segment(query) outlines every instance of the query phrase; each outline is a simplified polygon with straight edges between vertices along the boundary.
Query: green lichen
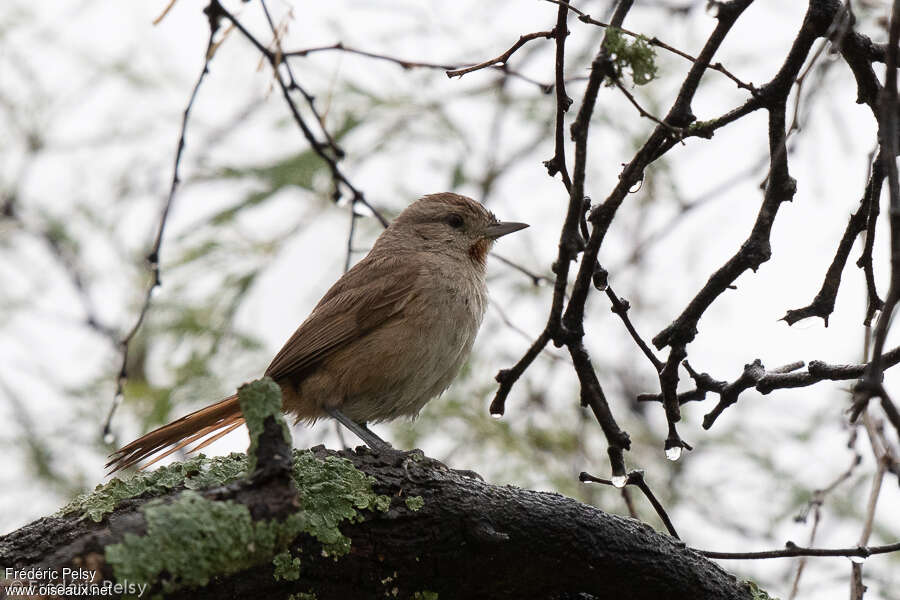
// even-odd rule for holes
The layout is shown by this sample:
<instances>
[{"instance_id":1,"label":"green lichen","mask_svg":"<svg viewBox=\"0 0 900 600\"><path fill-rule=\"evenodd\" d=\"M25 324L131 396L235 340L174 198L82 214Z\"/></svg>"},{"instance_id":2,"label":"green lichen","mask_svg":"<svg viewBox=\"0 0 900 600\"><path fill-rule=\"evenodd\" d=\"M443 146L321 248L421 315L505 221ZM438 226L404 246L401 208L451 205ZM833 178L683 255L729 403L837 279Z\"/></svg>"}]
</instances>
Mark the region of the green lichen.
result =
<instances>
[{"instance_id":1,"label":"green lichen","mask_svg":"<svg viewBox=\"0 0 900 600\"><path fill-rule=\"evenodd\" d=\"M142 507L147 527L147 535L126 534L123 542L106 547L106 560L113 568L116 579L160 584L164 593L184 586L202 586L207 584L212 576L232 574L270 560L302 530L301 519L293 516L283 522L253 521L246 506L229 501L218 502L205 499L195 491L184 491L172 504L155 499Z\"/></svg>"},{"instance_id":2,"label":"green lichen","mask_svg":"<svg viewBox=\"0 0 900 600\"><path fill-rule=\"evenodd\" d=\"M291 444L290 434L281 412L281 391L277 384L268 377L240 387L239 400L251 437L251 442L247 455L234 453L226 457L207 458L202 454L184 462L161 467L149 472L141 472L129 478L115 478L105 484L98 485L92 493L80 495L58 511L56 516L62 516L77 512L97 522L116 508L122 500L140 497L152 497L162 495L183 486L189 489L205 489L225 484L241 477L255 469L255 454L265 418L271 414L279 421L283 429L286 443Z\"/></svg>"},{"instance_id":3,"label":"green lichen","mask_svg":"<svg viewBox=\"0 0 900 600\"><path fill-rule=\"evenodd\" d=\"M745 582L748 586L750 590L752 600L778 600L778 598L771 596L762 588L758 584L751 580L746 580Z\"/></svg>"},{"instance_id":4,"label":"green lichen","mask_svg":"<svg viewBox=\"0 0 900 600\"><path fill-rule=\"evenodd\" d=\"M620 29L613 27L608 27L604 43L604 47L612 63L616 78L621 79L626 68L631 71L631 78L635 85L644 85L656 78L658 69L655 62L656 54L648 39L642 35L635 36L634 41L629 42L629 38Z\"/></svg>"},{"instance_id":5,"label":"green lichen","mask_svg":"<svg viewBox=\"0 0 900 600\"><path fill-rule=\"evenodd\" d=\"M287 581L296 581L300 576L301 558L292 556L291 551L285 551L275 555L272 561L274 566L274 577L276 581L284 580Z\"/></svg>"},{"instance_id":6,"label":"green lichen","mask_svg":"<svg viewBox=\"0 0 900 600\"><path fill-rule=\"evenodd\" d=\"M406 498L405 502L408 509L415 512L421 509L424 505L424 499L420 496L412 496Z\"/></svg>"},{"instance_id":7,"label":"green lichen","mask_svg":"<svg viewBox=\"0 0 900 600\"><path fill-rule=\"evenodd\" d=\"M224 457L208 458L201 454L187 461L160 467L154 471L142 472L126 478L115 478L108 482L97 486L93 492L78 496L58 511L55 516L63 516L79 512L81 518L88 518L96 522L101 521L105 515L112 512L124 499L160 496L183 486L189 489L204 489L221 485L242 477L247 472L247 458L245 454L233 453Z\"/></svg>"},{"instance_id":8,"label":"green lichen","mask_svg":"<svg viewBox=\"0 0 900 600\"><path fill-rule=\"evenodd\" d=\"M209 500L192 490L185 491L169 504L161 499L150 501L141 508L147 525L147 533L142 536L127 533L122 543L106 547L106 560L112 566L117 579L159 584L164 593L185 586L203 586L214 576L231 574L270 561L275 564L275 576L287 579L295 573L299 577L299 560L286 552L294 540L303 533L313 536L323 545L323 552L337 558L349 552L350 540L338 529L341 522L362 520L361 510L386 511L390 504L390 497L373 493L374 479L355 468L351 460L335 457L317 458L309 450L295 450L293 454L293 479L299 495L299 509L282 521L253 521L246 506L234 502Z\"/></svg>"},{"instance_id":9,"label":"green lichen","mask_svg":"<svg viewBox=\"0 0 900 600\"><path fill-rule=\"evenodd\" d=\"M264 429L264 422L267 417L273 416L282 428L285 442L290 446L291 442L290 431L283 417L281 389L271 378L265 377L240 387L238 391L238 399L250 436L250 445L248 449L249 465L249 471L253 472L256 467L256 451L258 447L258 439Z\"/></svg>"},{"instance_id":10,"label":"green lichen","mask_svg":"<svg viewBox=\"0 0 900 600\"><path fill-rule=\"evenodd\" d=\"M435 592L429 591L417 591L412 596L413 600L439 600L439 594Z\"/></svg>"},{"instance_id":11,"label":"green lichen","mask_svg":"<svg viewBox=\"0 0 900 600\"><path fill-rule=\"evenodd\" d=\"M317 595L314 593L309 593L299 592L301 593L291 594L288 598L288 600L317 600Z\"/></svg>"},{"instance_id":12,"label":"green lichen","mask_svg":"<svg viewBox=\"0 0 900 600\"><path fill-rule=\"evenodd\" d=\"M298 510L280 521L254 521L245 505L229 501L208 500L195 491L221 485L255 471L255 453L265 418L275 416L283 428L286 442L291 443L290 435L282 416L280 388L269 377L241 387L238 397L251 435L251 444L247 455L233 454L227 457L208 459L202 455L124 480L116 479L61 509L60 515L79 511L98 522L125 498L162 495L183 486L189 488L167 503L164 499L151 500L141 507L146 523L146 535L126 534L122 542L106 547L106 560L119 581L129 580L158 585L164 593L183 587L206 585L212 576L227 575L268 562L274 563L276 579L296 580L300 573L300 560L289 553L290 544L301 534L311 535L322 544L324 553L337 558L350 551L350 540L338 529L341 522L362 520L361 511L388 511L391 498L373 492L375 479L358 470L348 459L330 456L320 460L308 450L294 450L292 476L298 495Z\"/></svg>"},{"instance_id":13,"label":"green lichen","mask_svg":"<svg viewBox=\"0 0 900 600\"><path fill-rule=\"evenodd\" d=\"M293 478L298 490L302 512L307 513L308 527L305 531L316 537L331 554L341 555L349 551L350 540L341 534L336 525L343 520L359 520L359 510L379 511L384 512L390 507L390 497L375 494L372 490L373 478L360 471L347 459L331 456L323 460L316 458L309 450L295 450L293 457Z\"/></svg>"}]
</instances>

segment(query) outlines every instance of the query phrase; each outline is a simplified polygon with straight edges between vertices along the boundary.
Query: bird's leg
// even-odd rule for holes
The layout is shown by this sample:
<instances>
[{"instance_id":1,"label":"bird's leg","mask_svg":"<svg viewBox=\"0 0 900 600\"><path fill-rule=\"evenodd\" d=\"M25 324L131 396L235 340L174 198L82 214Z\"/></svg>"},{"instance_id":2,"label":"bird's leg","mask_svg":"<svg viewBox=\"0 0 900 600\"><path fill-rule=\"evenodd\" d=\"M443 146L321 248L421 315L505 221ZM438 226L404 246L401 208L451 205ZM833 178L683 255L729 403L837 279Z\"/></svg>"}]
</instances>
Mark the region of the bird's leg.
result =
<instances>
[{"instance_id":1,"label":"bird's leg","mask_svg":"<svg viewBox=\"0 0 900 600\"><path fill-rule=\"evenodd\" d=\"M452 471L469 478L484 479L475 471L451 469L438 460L426 457L422 451L418 449L408 451L396 450L387 442L383 440L363 423L359 423L353 420L336 408L325 408L326 412L333 418L359 437L366 445L382 457L396 465L402 465L409 479L413 481L417 481L410 472L409 468L411 463L422 462L436 466L442 469Z\"/></svg>"},{"instance_id":2,"label":"bird's leg","mask_svg":"<svg viewBox=\"0 0 900 600\"><path fill-rule=\"evenodd\" d=\"M357 436L370 448L380 453L388 451L393 449L391 445L369 429L363 424L358 423L353 420L336 408L325 408L325 411L332 417Z\"/></svg>"}]
</instances>

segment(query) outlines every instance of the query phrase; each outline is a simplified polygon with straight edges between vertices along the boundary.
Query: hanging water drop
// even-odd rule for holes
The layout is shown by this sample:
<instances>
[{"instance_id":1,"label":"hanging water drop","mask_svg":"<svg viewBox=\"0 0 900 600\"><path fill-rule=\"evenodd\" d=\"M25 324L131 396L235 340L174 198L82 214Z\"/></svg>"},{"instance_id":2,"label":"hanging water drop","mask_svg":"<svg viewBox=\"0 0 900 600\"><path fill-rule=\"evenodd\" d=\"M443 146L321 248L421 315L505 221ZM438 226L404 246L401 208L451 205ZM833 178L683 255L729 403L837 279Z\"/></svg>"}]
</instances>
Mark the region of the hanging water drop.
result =
<instances>
[{"instance_id":1,"label":"hanging water drop","mask_svg":"<svg viewBox=\"0 0 900 600\"><path fill-rule=\"evenodd\" d=\"M627 476L623 475L614 475L611 479L612 485L619 489L624 488L627 482Z\"/></svg>"},{"instance_id":2,"label":"hanging water drop","mask_svg":"<svg viewBox=\"0 0 900 600\"><path fill-rule=\"evenodd\" d=\"M862 564L865 562L866 558L862 556L854 555L853 556L849 556L850 561L856 564Z\"/></svg>"},{"instance_id":3,"label":"hanging water drop","mask_svg":"<svg viewBox=\"0 0 900 600\"><path fill-rule=\"evenodd\" d=\"M666 458L671 461L677 461L681 458L682 454L682 446L674 446L666 449L665 452Z\"/></svg>"},{"instance_id":4,"label":"hanging water drop","mask_svg":"<svg viewBox=\"0 0 900 600\"><path fill-rule=\"evenodd\" d=\"M491 413L491 417L496 420L498 420L504 416L500 413Z\"/></svg>"},{"instance_id":5,"label":"hanging water drop","mask_svg":"<svg viewBox=\"0 0 900 600\"><path fill-rule=\"evenodd\" d=\"M103 440L105 444L112 444L115 440L115 436L111 433L107 433L103 436Z\"/></svg>"}]
</instances>

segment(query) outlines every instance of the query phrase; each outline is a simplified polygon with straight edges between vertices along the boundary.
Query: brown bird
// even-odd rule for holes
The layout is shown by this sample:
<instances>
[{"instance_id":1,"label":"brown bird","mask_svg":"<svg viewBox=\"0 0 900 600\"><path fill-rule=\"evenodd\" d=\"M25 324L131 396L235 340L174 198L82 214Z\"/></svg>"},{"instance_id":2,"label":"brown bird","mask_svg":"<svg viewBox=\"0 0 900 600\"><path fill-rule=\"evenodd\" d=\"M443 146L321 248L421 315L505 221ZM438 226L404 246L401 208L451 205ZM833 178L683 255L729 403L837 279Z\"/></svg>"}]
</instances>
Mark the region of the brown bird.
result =
<instances>
[{"instance_id":1,"label":"brown bird","mask_svg":"<svg viewBox=\"0 0 900 600\"><path fill-rule=\"evenodd\" d=\"M365 426L369 423L416 416L425 404L447 388L469 355L486 308L485 268L487 255L495 239L527 227L525 223L501 222L479 203L458 194L442 193L423 196L403 211L378 238L370 252L332 286L271 362L265 373L281 385L284 413L310 424L327 415L339 421L378 452L391 447ZM113 472L160 453L144 467L196 441L200 443L189 451L199 450L244 423L236 394L139 437L110 455Z\"/></svg>"}]
</instances>

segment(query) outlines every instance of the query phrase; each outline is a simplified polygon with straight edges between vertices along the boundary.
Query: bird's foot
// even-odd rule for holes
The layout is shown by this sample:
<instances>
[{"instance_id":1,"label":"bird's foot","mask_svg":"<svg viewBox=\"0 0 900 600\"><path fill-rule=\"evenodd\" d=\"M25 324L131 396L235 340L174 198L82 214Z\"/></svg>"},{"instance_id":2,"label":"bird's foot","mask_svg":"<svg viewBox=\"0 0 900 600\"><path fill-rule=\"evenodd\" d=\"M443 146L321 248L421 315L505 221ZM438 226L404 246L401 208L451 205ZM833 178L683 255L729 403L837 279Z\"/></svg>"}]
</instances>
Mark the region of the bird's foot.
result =
<instances>
[{"instance_id":1,"label":"bird's foot","mask_svg":"<svg viewBox=\"0 0 900 600\"><path fill-rule=\"evenodd\" d=\"M476 472L469 470L452 469L439 460L426 456L421 449L403 450L397 450L387 444L379 448L372 448L373 452L392 466L402 466L408 478L416 482L427 481L428 477L423 478L414 476L411 469L417 466L423 471L439 471L452 472L461 476L484 481L483 477Z\"/></svg>"}]
</instances>

